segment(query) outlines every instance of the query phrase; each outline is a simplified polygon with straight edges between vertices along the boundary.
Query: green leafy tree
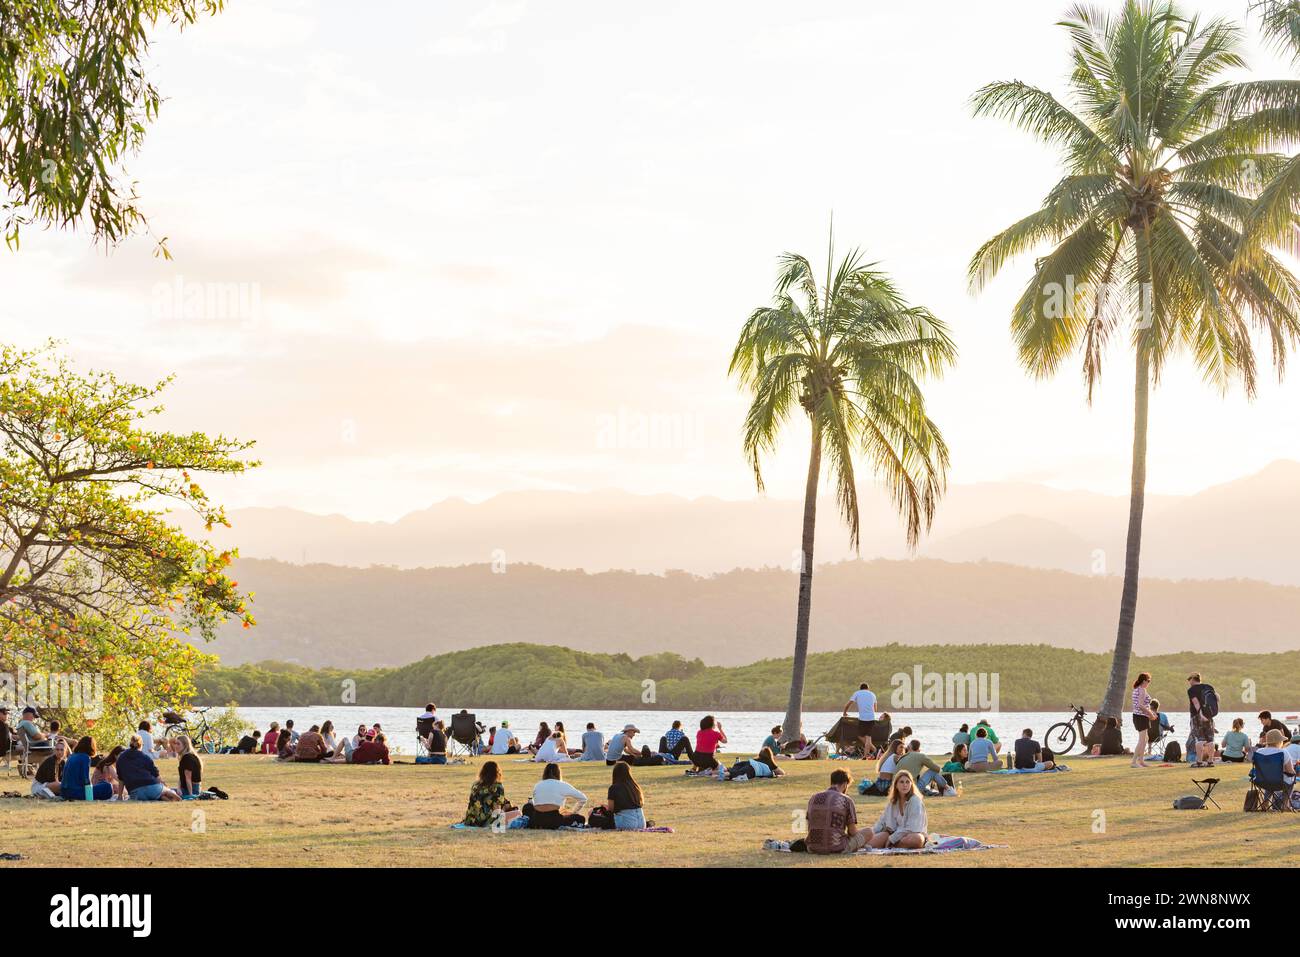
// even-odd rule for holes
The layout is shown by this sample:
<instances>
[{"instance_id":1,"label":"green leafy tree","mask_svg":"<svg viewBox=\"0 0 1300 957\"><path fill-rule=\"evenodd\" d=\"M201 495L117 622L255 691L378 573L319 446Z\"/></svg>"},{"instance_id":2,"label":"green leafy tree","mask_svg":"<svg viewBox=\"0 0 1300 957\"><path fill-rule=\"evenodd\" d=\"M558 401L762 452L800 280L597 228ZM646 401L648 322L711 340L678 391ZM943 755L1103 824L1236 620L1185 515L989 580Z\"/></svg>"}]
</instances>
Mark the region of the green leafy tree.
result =
<instances>
[{"instance_id":1,"label":"green leafy tree","mask_svg":"<svg viewBox=\"0 0 1300 957\"><path fill-rule=\"evenodd\" d=\"M905 521L908 544L914 546L930 524L946 483L948 449L938 428L927 415L919 377L938 375L955 360L956 349L944 325L926 309L907 304L890 279L854 251L843 258L835 269L832 243L825 282L820 288L808 259L790 252L781 257L773 305L756 309L742 328L729 370L753 397L744 424L743 445L761 492L763 456L773 451L788 420L798 409L808 418L811 436L804 504L794 654L784 734L788 741L801 733L803 692L809 641L817 497L824 457L834 478L840 514L848 525L851 546L858 548L860 522L854 459L861 456L886 487Z\"/></svg>"},{"instance_id":2,"label":"green leafy tree","mask_svg":"<svg viewBox=\"0 0 1300 957\"><path fill-rule=\"evenodd\" d=\"M16 246L21 227L31 224L71 227L86 223L97 240L110 244L147 225L123 163L141 147L148 124L156 118L163 98L145 73L151 33L161 21L182 27L221 10L225 0L0 0L0 185L6 243ZM166 255L165 239L158 247Z\"/></svg>"},{"instance_id":3,"label":"green leafy tree","mask_svg":"<svg viewBox=\"0 0 1300 957\"><path fill-rule=\"evenodd\" d=\"M1225 20L1188 17L1172 4L1129 1L1115 17L1084 6L1073 7L1063 24L1071 39L1069 98L1063 102L1044 90L1016 81L992 83L973 98L974 113L1006 118L1060 152L1063 175L1038 209L980 247L969 265L972 288L981 289L1013 256L1043 250L1010 319L1021 363L1034 377L1051 377L1071 355L1080 354L1089 402L1100 377L1107 348L1118 337L1126 338L1136 360L1130 507L1120 612L1111 672L1100 711L1104 716L1120 716L1134 639L1145 492L1150 389L1174 356L1187 352L1208 381L1224 391L1235 380L1252 396L1258 379L1253 334L1268 338L1279 377L1300 329L1300 284L1265 248L1249 248L1242 235L1255 209L1254 196L1287 162L1268 147L1297 126L1296 84L1224 82L1224 71L1243 66L1240 29Z\"/></svg>"},{"instance_id":4,"label":"green leafy tree","mask_svg":"<svg viewBox=\"0 0 1300 957\"><path fill-rule=\"evenodd\" d=\"M186 634L210 640L217 625L231 617L254 624L247 600L224 572L236 554L188 537L166 519L163 506L191 508L209 528L227 522L221 508L211 502L194 477L200 473L236 474L255 464L242 458L252 443L194 433L185 435L149 430L146 421L162 410L156 400L168 381L147 387L123 383L107 372L79 373L50 349L27 352L5 347L0 352L0 658L7 672L103 674L104 716L115 728L136 715L186 704L196 666L209 659L181 637Z\"/></svg>"}]
</instances>

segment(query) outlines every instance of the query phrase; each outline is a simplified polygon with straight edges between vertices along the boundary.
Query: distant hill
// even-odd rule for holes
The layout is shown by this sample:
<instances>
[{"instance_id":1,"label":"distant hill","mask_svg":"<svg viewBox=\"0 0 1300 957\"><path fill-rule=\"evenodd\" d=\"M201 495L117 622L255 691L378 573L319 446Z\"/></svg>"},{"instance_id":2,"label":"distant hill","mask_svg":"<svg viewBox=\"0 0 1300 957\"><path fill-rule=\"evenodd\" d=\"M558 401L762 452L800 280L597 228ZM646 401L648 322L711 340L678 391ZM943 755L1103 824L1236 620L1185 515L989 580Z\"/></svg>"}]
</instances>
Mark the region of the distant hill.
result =
<instances>
[{"instance_id":1,"label":"distant hill","mask_svg":"<svg viewBox=\"0 0 1300 957\"><path fill-rule=\"evenodd\" d=\"M297 707L337 703L341 678L356 680L357 699L378 707L407 706L417 710L430 700L443 705L443 713L467 704L480 708L547 708L729 710L782 710L789 691L790 658L771 659L737 668L706 667L702 662L664 653L635 659L625 654L592 654L559 647L513 644L465 650L427 658L398 669L359 672L309 670L278 663L206 670L197 677L198 704ZM912 688L895 675L914 676L916 667L935 674L986 674L984 691L993 692L992 674L998 674L996 707L1002 710L1064 710L1073 703L1095 710L1109 670L1110 656L1034 645L890 646L814 654L809 657L805 702L808 711L838 711L859 681L870 680L880 697L882 710L917 710L908 698L894 698L894 692ZM1224 711L1271 707L1284 715L1300 701L1300 650L1282 654L1255 655L1238 652L1141 657L1133 661L1133 670L1148 670L1158 677L1154 690L1163 698L1171 691L1176 699L1167 710L1181 712L1181 678L1194 669L1214 678ZM654 703L643 701L643 681L656 682ZM1255 693L1250 703L1238 699L1248 678ZM968 701L967 714L984 710L976 701ZM947 706L960 709L963 702L953 700Z\"/></svg>"},{"instance_id":2,"label":"distant hill","mask_svg":"<svg viewBox=\"0 0 1300 957\"><path fill-rule=\"evenodd\" d=\"M583 493L540 491L501 494L478 505L450 499L391 523L358 523L340 515L318 516L286 508L233 510L233 530L219 530L214 539L223 546L237 545L244 557L364 567L378 563L406 568L488 563L495 559L596 572L617 569L660 573L673 568L706 575L738 568L792 567L799 536L802 503L758 498L745 501L636 495L618 491ZM1300 463L1282 461L1257 474L1189 496L1149 496L1144 539L1143 573L1158 578L1249 579L1300 586ZM1082 573L1121 571L1128 498L1054 489L1029 483L985 483L953 486L941 505L932 534L923 542L921 556L966 561L979 559ZM906 558L901 526L880 489L863 483L862 558ZM822 505L817 551L821 562L852 558L832 500Z\"/></svg>"},{"instance_id":3,"label":"distant hill","mask_svg":"<svg viewBox=\"0 0 1300 957\"><path fill-rule=\"evenodd\" d=\"M635 656L671 651L715 665L736 665L790 654L797 576L785 569L738 570L709 577L553 570L533 565L506 564L500 573L483 564L431 569L358 568L240 559L233 572L241 587L256 591L256 629L223 629L213 649L229 664L268 659L356 669L405 664L432 655L473 647L523 641L593 652L622 652ZM1088 576L988 562L953 563L919 559L845 562L819 567L814 585L813 649L823 651L900 644L1042 644L1088 651L1106 651L1113 643L1120 582L1116 576ZM1182 651L1282 651L1300 646L1300 589L1249 581L1170 581L1149 578L1143 583L1135 649L1142 656Z\"/></svg>"}]
</instances>

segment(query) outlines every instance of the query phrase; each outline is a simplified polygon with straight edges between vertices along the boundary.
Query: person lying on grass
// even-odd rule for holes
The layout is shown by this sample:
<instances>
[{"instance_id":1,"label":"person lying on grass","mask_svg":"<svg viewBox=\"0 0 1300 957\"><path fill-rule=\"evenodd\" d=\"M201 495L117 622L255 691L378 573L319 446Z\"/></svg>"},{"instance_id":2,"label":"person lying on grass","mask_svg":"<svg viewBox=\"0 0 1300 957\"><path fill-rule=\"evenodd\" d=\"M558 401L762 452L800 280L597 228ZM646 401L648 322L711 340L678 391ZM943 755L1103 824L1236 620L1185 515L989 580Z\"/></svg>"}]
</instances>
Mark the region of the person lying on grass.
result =
<instances>
[{"instance_id":1,"label":"person lying on grass","mask_svg":"<svg viewBox=\"0 0 1300 957\"><path fill-rule=\"evenodd\" d=\"M923 799L917 788L911 774L904 769L895 773L885 809L875 824L868 845L873 848L897 847L903 849L920 849L926 845L928 824Z\"/></svg>"},{"instance_id":2,"label":"person lying on grass","mask_svg":"<svg viewBox=\"0 0 1300 957\"><path fill-rule=\"evenodd\" d=\"M912 739L905 754L897 759L894 770L895 780L900 773L906 772L915 782L919 782L919 789L924 791L931 786L935 787L939 796L945 796L950 792L955 795L955 789L946 779L940 766L921 750L921 742L917 739Z\"/></svg>"},{"instance_id":3,"label":"person lying on grass","mask_svg":"<svg viewBox=\"0 0 1300 957\"><path fill-rule=\"evenodd\" d=\"M764 746L755 758L738 760L730 769L718 769L718 776L720 780L734 780L743 781L755 778L768 778L784 776L784 771L777 767L777 760L771 747Z\"/></svg>"},{"instance_id":4,"label":"person lying on grass","mask_svg":"<svg viewBox=\"0 0 1300 957\"><path fill-rule=\"evenodd\" d=\"M480 770L477 780L471 788L466 815L463 820L464 825L472 827L488 827L497 822L505 826L521 813L506 799L501 769L496 761L486 761Z\"/></svg>"},{"instance_id":5,"label":"person lying on grass","mask_svg":"<svg viewBox=\"0 0 1300 957\"><path fill-rule=\"evenodd\" d=\"M584 820L580 810L587 799L585 794L563 780L560 766L556 762L546 763L541 779L534 788L531 798L522 808L522 814L529 819L528 829L550 829L583 824ZM566 813L562 810L566 801L571 798L578 803L574 812Z\"/></svg>"}]
</instances>

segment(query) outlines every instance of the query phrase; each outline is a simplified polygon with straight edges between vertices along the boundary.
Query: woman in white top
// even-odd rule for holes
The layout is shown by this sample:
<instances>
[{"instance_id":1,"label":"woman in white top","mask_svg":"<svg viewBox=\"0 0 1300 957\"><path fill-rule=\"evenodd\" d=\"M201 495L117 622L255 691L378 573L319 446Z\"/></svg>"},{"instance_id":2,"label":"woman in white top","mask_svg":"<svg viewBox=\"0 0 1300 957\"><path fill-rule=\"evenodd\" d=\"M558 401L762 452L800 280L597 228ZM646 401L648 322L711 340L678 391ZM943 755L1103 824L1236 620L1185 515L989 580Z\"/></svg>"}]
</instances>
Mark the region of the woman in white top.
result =
<instances>
[{"instance_id":1,"label":"woman in white top","mask_svg":"<svg viewBox=\"0 0 1300 957\"><path fill-rule=\"evenodd\" d=\"M540 763L551 763L568 761L572 760L564 744L563 734L555 731L540 747L533 760Z\"/></svg>"},{"instance_id":2,"label":"woman in white top","mask_svg":"<svg viewBox=\"0 0 1300 957\"><path fill-rule=\"evenodd\" d=\"M877 774L878 779L890 780L896 767L897 759L901 757L905 750L904 742L900 739L895 739L889 746L889 750L886 756L880 762Z\"/></svg>"},{"instance_id":3,"label":"woman in white top","mask_svg":"<svg viewBox=\"0 0 1300 957\"><path fill-rule=\"evenodd\" d=\"M922 797L916 788L910 772L904 770L898 772L894 777L885 809L873 827L873 833L868 843L871 848L896 847L906 849L919 849L924 847L927 839L928 822Z\"/></svg>"},{"instance_id":4,"label":"woman in white top","mask_svg":"<svg viewBox=\"0 0 1300 957\"><path fill-rule=\"evenodd\" d=\"M535 787L530 800L522 809L523 815L529 819L529 829L554 829L583 823L583 816L577 812L587 800L585 794L562 780L561 770L557 764L548 762L541 779ZM562 809L567 799L573 799L578 803L573 813L565 813ZM547 740L548 745L554 738Z\"/></svg>"}]
</instances>

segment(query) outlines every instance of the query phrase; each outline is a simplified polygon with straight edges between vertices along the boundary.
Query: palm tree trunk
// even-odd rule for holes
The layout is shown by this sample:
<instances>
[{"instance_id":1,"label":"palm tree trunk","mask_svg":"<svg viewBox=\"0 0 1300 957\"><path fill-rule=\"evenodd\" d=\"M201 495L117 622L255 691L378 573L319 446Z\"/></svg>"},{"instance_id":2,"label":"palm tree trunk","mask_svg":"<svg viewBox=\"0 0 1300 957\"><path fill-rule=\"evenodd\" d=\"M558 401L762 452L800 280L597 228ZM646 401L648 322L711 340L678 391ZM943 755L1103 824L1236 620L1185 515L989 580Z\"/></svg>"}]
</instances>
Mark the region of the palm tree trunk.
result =
<instances>
[{"instance_id":1,"label":"palm tree trunk","mask_svg":"<svg viewBox=\"0 0 1300 957\"><path fill-rule=\"evenodd\" d=\"M811 448L806 485L802 531L801 558L796 631L789 702L783 723L782 742L797 740L801 732L803 691L807 660L810 623L816 513L821 454L821 436L817 423L813 420Z\"/></svg>"},{"instance_id":2,"label":"palm tree trunk","mask_svg":"<svg viewBox=\"0 0 1300 957\"><path fill-rule=\"evenodd\" d=\"M1127 684L1128 667L1131 656L1139 586L1139 569L1145 494L1150 372L1150 356L1146 349L1139 345L1135 389L1135 409L1130 507L1123 586L1117 635L1108 685L1099 713L1103 717L1121 717Z\"/></svg>"}]
</instances>

